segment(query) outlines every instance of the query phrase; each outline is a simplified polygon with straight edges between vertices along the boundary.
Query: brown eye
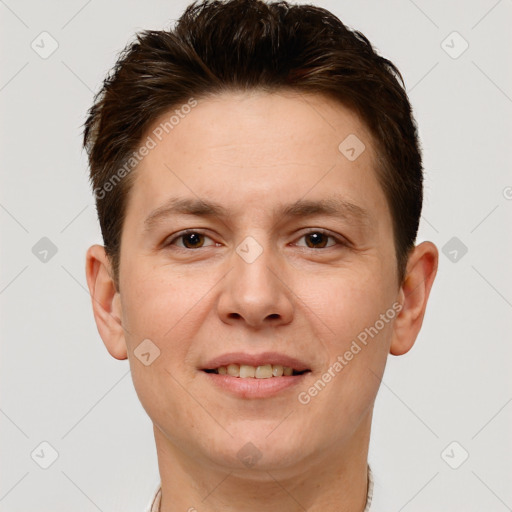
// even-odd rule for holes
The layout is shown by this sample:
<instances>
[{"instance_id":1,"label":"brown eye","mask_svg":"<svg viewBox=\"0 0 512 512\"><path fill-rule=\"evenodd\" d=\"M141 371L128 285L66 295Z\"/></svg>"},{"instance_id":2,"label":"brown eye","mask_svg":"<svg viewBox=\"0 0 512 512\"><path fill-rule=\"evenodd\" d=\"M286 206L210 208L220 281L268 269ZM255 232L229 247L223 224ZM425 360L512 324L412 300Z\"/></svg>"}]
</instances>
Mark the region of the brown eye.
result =
<instances>
[{"instance_id":1,"label":"brown eye","mask_svg":"<svg viewBox=\"0 0 512 512\"><path fill-rule=\"evenodd\" d=\"M199 233L189 233L187 234L182 236L183 242L186 248L196 248L201 245L204 240L204 235L203 235Z\"/></svg>"},{"instance_id":2,"label":"brown eye","mask_svg":"<svg viewBox=\"0 0 512 512\"><path fill-rule=\"evenodd\" d=\"M304 238L306 242L306 247L313 249L322 249L327 248L338 245L339 246L343 246L348 245L338 238L323 231L317 230L302 235L301 239ZM331 239L335 242L327 245L329 239Z\"/></svg>"},{"instance_id":3,"label":"brown eye","mask_svg":"<svg viewBox=\"0 0 512 512\"><path fill-rule=\"evenodd\" d=\"M308 247L315 248L324 248L326 245L327 241L329 237L323 233L317 232L313 232L313 233L305 235L306 242L308 245Z\"/></svg>"},{"instance_id":4,"label":"brown eye","mask_svg":"<svg viewBox=\"0 0 512 512\"><path fill-rule=\"evenodd\" d=\"M196 231L192 231L183 232L174 237L174 238L165 244L168 246L175 246L179 249L198 249L204 247L208 247L204 245L206 239L211 239L203 233ZM179 240L183 242L181 244L175 243Z\"/></svg>"}]
</instances>

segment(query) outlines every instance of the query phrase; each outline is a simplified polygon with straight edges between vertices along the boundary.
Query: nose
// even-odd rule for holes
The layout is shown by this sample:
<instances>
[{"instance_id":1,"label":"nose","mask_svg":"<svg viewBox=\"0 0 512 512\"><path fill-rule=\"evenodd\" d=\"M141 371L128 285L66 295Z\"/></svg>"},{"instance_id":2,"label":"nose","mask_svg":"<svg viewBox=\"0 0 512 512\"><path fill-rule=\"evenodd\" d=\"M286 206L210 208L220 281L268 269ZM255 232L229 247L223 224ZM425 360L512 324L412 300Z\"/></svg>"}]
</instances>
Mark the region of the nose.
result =
<instances>
[{"instance_id":1,"label":"nose","mask_svg":"<svg viewBox=\"0 0 512 512\"><path fill-rule=\"evenodd\" d=\"M256 259L246 258L243 252L233 253L233 266L222 282L223 286L218 303L218 313L223 322L230 324L244 323L248 326L255 329L264 328L268 326L276 327L290 323L293 317L293 292L280 274L278 258L268 249L261 247L262 251Z\"/></svg>"}]
</instances>

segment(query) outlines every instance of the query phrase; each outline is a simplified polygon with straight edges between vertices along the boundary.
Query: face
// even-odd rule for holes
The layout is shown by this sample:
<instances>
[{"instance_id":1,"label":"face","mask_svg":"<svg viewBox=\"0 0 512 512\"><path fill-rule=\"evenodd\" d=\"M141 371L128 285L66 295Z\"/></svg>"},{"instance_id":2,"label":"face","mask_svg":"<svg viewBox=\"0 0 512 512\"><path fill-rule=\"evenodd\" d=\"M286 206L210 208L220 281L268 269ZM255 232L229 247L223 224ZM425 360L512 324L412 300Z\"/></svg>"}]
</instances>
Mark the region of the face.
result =
<instances>
[{"instance_id":1,"label":"face","mask_svg":"<svg viewBox=\"0 0 512 512\"><path fill-rule=\"evenodd\" d=\"M167 133L158 140L152 133L169 114L156 121L148 133L158 143L140 163L128 203L121 246L119 312L134 384L142 404L164 440L207 466L243 467L242 455L249 452L258 458L259 467L266 469L296 467L332 456L333 451L349 456L350 447L369 433L371 411L393 337L397 305L404 298L397 277L391 213L375 172L376 155L370 134L355 114L340 104L319 95L252 93L227 93L202 100ZM279 365L307 371L299 375L249 379L203 371L229 364L274 365L257 371L280 373Z\"/></svg>"}]
</instances>

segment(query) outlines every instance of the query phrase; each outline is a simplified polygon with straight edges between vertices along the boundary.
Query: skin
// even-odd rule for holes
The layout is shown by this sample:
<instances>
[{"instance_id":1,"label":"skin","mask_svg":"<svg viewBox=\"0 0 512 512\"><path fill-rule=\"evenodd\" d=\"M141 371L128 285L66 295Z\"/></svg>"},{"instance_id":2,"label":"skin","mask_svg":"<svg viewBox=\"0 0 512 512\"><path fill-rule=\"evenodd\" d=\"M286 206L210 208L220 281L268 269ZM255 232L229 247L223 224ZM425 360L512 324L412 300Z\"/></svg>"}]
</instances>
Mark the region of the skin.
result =
<instances>
[{"instance_id":1,"label":"skin","mask_svg":"<svg viewBox=\"0 0 512 512\"><path fill-rule=\"evenodd\" d=\"M97 328L110 354L117 359L129 359L134 385L141 402L153 422L162 486L161 511L258 511L262 510L363 512L367 490L367 457L373 407L388 354L405 354L413 345L421 327L438 263L438 249L430 242L419 243L409 257L405 282L398 283L391 214L385 197L376 177L374 144L364 124L348 108L321 95L289 93L232 92L203 99L140 163L129 200L122 238L119 292L115 289L109 262L101 245L90 246L86 258L86 272ZM233 350L257 353L274 350L306 360L311 370L300 389L294 387L268 399L246 399L235 397L210 385L201 369L208 359ZM331 197L334 193L367 210L371 220L367 225L345 218L320 215L296 218L275 217L272 210L302 198L314 200ZM296 395L312 386L350 346L359 333L376 322L397 301L403 308L307 405L299 402ZM174 216L161 221L151 232L144 234L144 219L171 196L209 199L220 203L232 213L224 219L188 215ZM348 160L337 147L350 134L355 134L367 147L355 161ZM146 367L133 353L143 339L149 339L160 349L160 356ZM249 235L262 247L262 254L250 264L240 257L235 248ZM236 454L250 441L262 456L253 467L246 466ZM194 228L206 235L198 238L174 238L182 230ZM327 230L332 238L311 238L318 229ZM336 239L350 241L348 246L336 245Z\"/></svg>"}]
</instances>

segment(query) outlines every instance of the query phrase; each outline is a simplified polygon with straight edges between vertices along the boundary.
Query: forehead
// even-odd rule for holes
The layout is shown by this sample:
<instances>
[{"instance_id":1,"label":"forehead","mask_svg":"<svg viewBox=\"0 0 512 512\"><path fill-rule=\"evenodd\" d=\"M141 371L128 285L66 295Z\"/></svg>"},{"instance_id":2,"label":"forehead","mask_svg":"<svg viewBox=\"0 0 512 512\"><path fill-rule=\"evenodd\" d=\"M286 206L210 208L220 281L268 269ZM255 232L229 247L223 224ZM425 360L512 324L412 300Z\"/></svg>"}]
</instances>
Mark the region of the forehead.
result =
<instances>
[{"instance_id":1,"label":"forehead","mask_svg":"<svg viewBox=\"0 0 512 512\"><path fill-rule=\"evenodd\" d=\"M243 155L244 165L271 166L277 165L276 158L282 156L279 160L289 160L292 154L306 162L318 162L318 153L336 157L340 154L339 144L350 135L355 136L366 146L364 160L372 160L374 156L373 140L365 124L352 109L333 99L323 95L288 90L270 93L258 90L245 91L234 91L211 95L197 99L193 108L187 106L189 102L174 107L154 121L147 133L159 142L170 143L182 151L195 152L200 144L201 148L215 152L220 157L228 157L230 163L234 157ZM330 146L329 151L325 154L326 146ZM266 152L258 152L264 146Z\"/></svg>"},{"instance_id":2,"label":"forehead","mask_svg":"<svg viewBox=\"0 0 512 512\"><path fill-rule=\"evenodd\" d=\"M381 193L375 174L375 151L371 136L365 125L353 111L340 103L322 95L291 92L268 93L259 91L231 92L197 99L194 107L180 110L180 106L175 106L155 121L144 136L153 139L154 147L138 166L133 191L138 210L146 213L169 202L169 197L183 196L201 198L214 196L217 203L228 203L243 208L258 203L261 209L269 210L271 202L283 202L285 196L291 199L308 198L330 195L334 188L353 204L356 198L365 202L361 194L369 199Z\"/></svg>"}]
</instances>

